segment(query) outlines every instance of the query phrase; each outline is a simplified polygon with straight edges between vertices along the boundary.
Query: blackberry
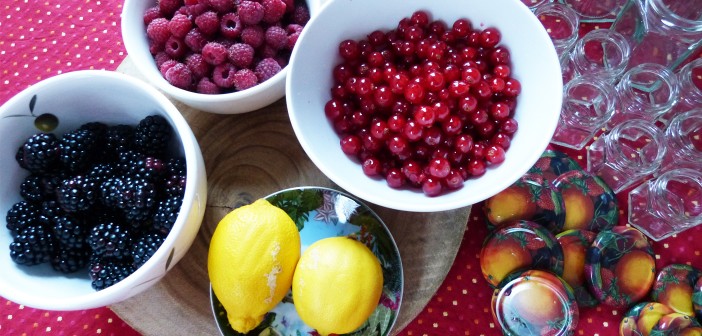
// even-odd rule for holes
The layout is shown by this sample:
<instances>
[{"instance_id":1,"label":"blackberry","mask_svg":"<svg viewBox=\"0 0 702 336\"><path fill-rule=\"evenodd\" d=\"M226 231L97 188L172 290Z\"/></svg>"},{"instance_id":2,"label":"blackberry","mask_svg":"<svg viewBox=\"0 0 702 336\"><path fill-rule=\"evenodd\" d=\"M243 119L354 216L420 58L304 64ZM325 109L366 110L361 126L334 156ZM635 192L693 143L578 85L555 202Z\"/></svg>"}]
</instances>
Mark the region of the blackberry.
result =
<instances>
[{"instance_id":1,"label":"blackberry","mask_svg":"<svg viewBox=\"0 0 702 336\"><path fill-rule=\"evenodd\" d=\"M134 127L127 125L117 125L108 128L105 137L105 148L109 153L113 153L115 154L123 152L127 150L133 149L134 134L135 132Z\"/></svg>"},{"instance_id":2,"label":"blackberry","mask_svg":"<svg viewBox=\"0 0 702 336\"><path fill-rule=\"evenodd\" d=\"M69 248L81 248L87 246L87 239L89 231L82 218L68 215L59 215L51 218L51 227L53 231L55 239L63 246Z\"/></svg>"},{"instance_id":3,"label":"blackberry","mask_svg":"<svg viewBox=\"0 0 702 336\"><path fill-rule=\"evenodd\" d=\"M59 272L66 274L73 273L85 268L88 264L92 253L90 249L86 247L80 248L75 248L61 247L56 250L51 257L50 261L53 268Z\"/></svg>"},{"instance_id":4,"label":"blackberry","mask_svg":"<svg viewBox=\"0 0 702 336\"><path fill-rule=\"evenodd\" d=\"M18 264L27 266L40 264L50 261L54 248L54 243L52 235L50 231L41 225L32 225L21 230L10 245L10 256L13 261Z\"/></svg>"},{"instance_id":5,"label":"blackberry","mask_svg":"<svg viewBox=\"0 0 702 336\"><path fill-rule=\"evenodd\" d=\"M56 200L46 200L41 203L40 214L49 218L53 218L56 216L61 216L65 215L65 213L61 208L59 204Z\"/></svg>"},{"instance_id":6,"label":"blackberry","mask_svg":"<svg viewBox=\"0 0 702 336\"><path fill-rule=\"evenodd\" d=\"M20 146L17 151L15 155L15 159L19 166L24 169L29 170L24 161L24 146Z\"/></svg>"},{"instance_id":7,"label":"blackberry","mask_svg":"<svg viewBox=\"0 0 702 336\"><path fill-rule=\"evenodd\" d=\"M157 201L157 196L155 184L143 178L130 178L132 177L126 179L118 207L124 210L125 218L131 222L141 222L146 220L151 217L151 213Z\"/></svg>"},{"instance_id":8,"label":"blackberry","mask_svg":"<svg viewBox=\"0 0 702 336\"><path fill-rule=\"evenodd\" d=\"M41 202L45 196L44 191L42 185L42 177L37 174L31 174L24 179L20 186L20 194L25 200L33 202Z\"/></svg>"},{"instance_id":9,"label":"blackberry","mask_svg":"<svg viewBox=\"0 0 702 336\"><path fill-rule=\"evenodd\" d=\"M124 186L124 182L122 178L118 177L113 177L106 180L102 182L99 188L100 192L100 200L103 205L112 208L117 208L121 201L122 193Z\"/></svg>"},{"instance_id":10,"label":"blackberry","mask_svg":"<svg viewBox=\"0 0 702 336\"><path fill-rule=\"evenodd\" d=\"M187 181L186 176L182 175L171 175L166 178L164 184L166 197L183 197Z\"/></svg>"},{"instance_id":11,"label":"blackberry","mask_svg":"<svg viewBox=\"0 0 702 336\"><path fill-rule=\"evenodd\" d=\"M155 182L162 178L165 171L165 165L163 161L159 159L152 157L148 157L135 161L127 167L127 174L132 177L145 179L150 181Z\"/></svg>"},{"instance_id":12,"label":"blackberry","mask_svg":"<svg viewBox=\"0 0 702 336\"><path fill-rule=\"evenodd\" d=\"M62 210L69 212L73 212L84 211L90 208L98 199L98 193L97 186L87 178L81 175L77 175L72 178L63 180L56 190L57 200Z\"/></svg>"},{"instance_id":13,"label":"blackberry","mask_svg":"<svg viewBox=\"0 0 702 336\"><path fill-rule=\"evenodd\" d=\"M57 171L41 175L41 185L45 199L50 199L55 198L56 194L56 189L59 184L64 180L68 178L68 176L65 172L61 171Z\"/></svg>"},{"instance_id":14,"label":"blackberry","mask_svg":"<svg viewBox=\"0 0 702 336\"><path fill-rule=\"evenodd\" d=\"M136 150L128 149L117 153L117 164L120 171L124 173L129 173L130 167L140 160L144 160L146 156L142 153Z\"/></svg>"},{"instance_id":15,"label":"blackberry","mask_svg":"<svg viewBox=\"0 0 702 336\"><path fill-rule=\"evenodd\" d=\"M151 115L153 116L148 116L140 121L136 128L134 141L136 148L145 154L150 156L162 154L166 149L170 140L172 131L171 127L167 120L161 116L157 115Z\"/></svg>"},{"instance_id":16,"label":"blackberry","mask_svg":"<svg viewBox=\"0 0 702 336\"><path fill-rule=\"evenodd\" d=\"M176 157L178 158L171 158L166 161L166 170L167 174L178 175L185 176L187 171L186 168L186 163L185 159L181 157Z\"/></svg>"},{"instance_id":17,"label":"blackberry","mask_svg":"<svg viewBox=\"0 0 702 336\"><path fill-rule=\"evenodd\" d=\"M82 130L87 130L92 132L95 136L97 141L100 142L103 140L106 134L108 129L107 125L101 122L89 122L82 125L77 129Z\"/></svg>"},{"instance_id":18,"label":"blackberry","mask_svg":"<svg viewBox=\"0 0 702 336\"><path fill-rule=\"evenodd\" d=\"M139 268L145 263L153 256L164 241L166 237L166 235L155 232L147 233L138 238L135 243L132 250L132 255L134 262L134 267Z\"/></svg>"},{"instance_id":19,"label":"blackberry","mask_svg":"<svg viewBox=\"0 0 702 336\"><path fill-rule=\"evenodd\" d=\"M20 165L23 163L25 168L34 173L41 173L48 172L56 168L58 162L59 152L59 141L56 136L50 133L37 133L27 139L22 148L22 159Z\"/></svg>"},{"instance_id":20,"label":"blackberry","mask_svg":"<svg viewBox=\"0 0 702 336\"><path fill-rule=\"evenodd\" d=\"M155 230L164 234L168 234L172 228L178 216L182 201L182 197L169 197L159 202L155 211L152 225Z\"/></svg>"},{"instance_id":21,"label":"blackberry","mask_svg":"<svg viewBox=\"0 0 702 336\"><path fill-rule=\"evenodd\" d=\"M19 232L28 227L38 224L38 218L39 208L35 205L26 201L21 201L14 204L6 214L6 226L15 237Z\"/></svg>"},{"instance_id":22,"label":"blackberry","mask_svg":"<svg viewBox=\"0 0 702 336\"><path fill-rule=\"evenodd\" d=\"M60 154L59 158L61 163L68 171L76 173L81 173L89 167L95 157L95 153L98 148L97 136L92 131L85 129L78 129L64 134L59 144L59 148Z\"/></svg>"},{"instance_id":23,"label":"blackberry","mask_svg":"<svg viewBox=\"0 0 702 336\"><path fill-rule=\"evenodd\" d=\"M117 165L113 163L97 163L92 166L86 173L87 177L96 185L101 185L105 181L110 178L114 177L119 171L119 169Z\"/></svg>"},{"instance_id":24,"label":"blackberry","mask_svg":"<svg viewBox=\"0 0 702 336\"><path fill-rule=\"evenodd\" d=\"M105 221L93 227L90 231L87 240L94 254L105 257L122 258L126 258L130 256L132 243L132 236L130 230L125 226L119 224L113 221Z\"/></svg>"},{"instance_id":25,"label":"blackberry","mask_svg":"<svg viewBox=\"0 0 702 336\"><path fill-rule=\"evenodd\" d=\"M119 282L134 272L135 270L131 260L124 260L100 257L93 255L91 258L89 266L89 272L92 282L91 284L94 289L98 291L109 287Z\"/></svg>"}]
</instances>

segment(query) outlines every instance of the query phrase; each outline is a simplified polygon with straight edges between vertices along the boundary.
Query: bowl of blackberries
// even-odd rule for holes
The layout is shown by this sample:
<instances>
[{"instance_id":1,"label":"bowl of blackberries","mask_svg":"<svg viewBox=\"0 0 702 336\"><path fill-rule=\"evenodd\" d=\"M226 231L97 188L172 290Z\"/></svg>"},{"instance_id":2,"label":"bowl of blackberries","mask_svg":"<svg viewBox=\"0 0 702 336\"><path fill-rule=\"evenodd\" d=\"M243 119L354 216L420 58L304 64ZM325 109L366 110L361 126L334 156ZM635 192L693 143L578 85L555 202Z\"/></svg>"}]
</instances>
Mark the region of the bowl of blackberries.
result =
<instances>
[{"instance_id":1,"label":"bowl of blackberries","mask_svg":"<svg viewBox=\"0 0 702 336\"><path fill-rule=\"evenodd\" d=\"M188 123L167 97L145 82L117 72L88 70L67 73L46 79L22 91L0 107L0 132L4 139L0 144L0 187L0 270L0 296L30 307L53 310L78 310L110 305L135 295L155 284L184 256L195 238L203 218L206 199L206 176L201 151Z\"/></svg>"},{"instance_id":2,"label":"bowl of blackberries","mask_svg":"<svg viewBox=\"0 0 702 336\"><path fill-rule=\"evenodd\" d=\"M544 27L527 7L517 0L453 0L439 1L417 0L336 0L326 2L317 10L303 30L291 55L286 87L286 102L293 129L303 149L322 172L343 189L371 203L398 210L422 212L441 211L465 207L487 199L512 184L538 160L554 133L560 113L562 92L561 72L556 52Z\"/></svg>"},{"instance_id":3,"label":"bowl of blackberries","mask_svg":"<svg viewBox=\"0 0 702 336\"><path fill-rule=\"evenodd\" d=\"M128 55L138 70L153 84L170 96L196 109L208 112L227 114L250 112L271 104L284 96L285 79L290 54L303 28L311 16L305 0L262 0L258 1L206 0L126 0L122 14L122 35Z\"/></svg>"}]
</instances>

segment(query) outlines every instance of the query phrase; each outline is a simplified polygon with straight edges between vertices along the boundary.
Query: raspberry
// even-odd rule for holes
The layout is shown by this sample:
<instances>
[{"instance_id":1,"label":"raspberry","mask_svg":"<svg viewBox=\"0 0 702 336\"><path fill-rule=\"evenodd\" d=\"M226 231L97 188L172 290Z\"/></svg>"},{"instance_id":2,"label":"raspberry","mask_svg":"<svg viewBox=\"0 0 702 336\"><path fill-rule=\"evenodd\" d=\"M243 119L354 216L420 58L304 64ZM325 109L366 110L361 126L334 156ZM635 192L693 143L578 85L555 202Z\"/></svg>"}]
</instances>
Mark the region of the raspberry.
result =
<instances>
[{"instance_id":1,"label":"raspberry","mask_svg":"<svg viewBox=\"0 0 702 336\"><path fill-rule=\"evenodd\" d=\"M208 4L204 3L199 3L187 4L186 2L186 10L189 16L196 17L209 10L210 8Z\"/></svg>"},{"instance_id":2,"label":"raspberry","mask_svg":"<svg viewBox=\"0 0 702 336\"><path fill-rule=\"evenodd\" d=\"M287 37L287 43L286 48L290 50L292 50L297 42L298 38L299 40L300 32L296 32L291 34Z\"/></svg>"},{"instance_id":3,"label":"raspberry","mask_svg":"<svg viewBox=\"0 0 702 336\"><path fill-rule=\"evenodd\" d=\"M209 5L218 12L221 13L227 13L231 12L234 8L234 1L230 0L208 0Z\"/></svg>"},{"instance_id":4,"label":"raspberry","mask_svg":"<svg viewBox=\"0 0 702 336\"><path fill-rule=\"evenodd\" d=\"M181 0L158 0L158 6L160 9L162 14L163 14L168 17L172 16L177 10L183 6L183 1Z\"/></svg>"},{"instance_id":5,"label":"raspberry","mask_svg":"<svg viewBox=\"0 0 702 336\"><path fill-rule=\"evenodd\" d=\"M276 26L270 26L265 33L265 40L268 45L275 49L283 49L287 44L287 35L286 31L282 27Z\"/></svg>"},{"instance_id":6,"label":"raspberry","mask_svg":"<svg viewBox=\"0 0 702 336\"><path fill-rule=\"evenodd\" d=\"M286 5L286 11L287 13L291 13L294 11L295 3L294 5L294 0L283 0L283 1Z\"/></svg>"},{"instance_id":7,"label":"raspberry","mask_svg":"<svg viewBox=\"0 0 702 336\"><path fill-rule=\"evenodd\" d=\"M172 59L169 55L164 52L166 51L161 51L155 54L154 55L154 59L157 67L160 70L162 64L167 61Z\"/></svg>"},{"instance_id":8,"label":"raspberry","mask_svg":"<svg viewBox=\"0 0 702 336\"><path fill-rule=\"evenodd\" d=\"M264 15L262 20L267 23L273 24L280 21L283 17L287 9L287 5L281 0L263 0L262 4L264 8Z\"/></svg>"},{"instance_id":9,"label":"raspberry","mask_svg":"<svg viewBox=\"0 0 702 336\"><path fill-rule=\"evenodd\" d=\"M198 80L201 78L209 76L212 66L205 61L201 54L192 54L186 58L186 64L192 73L194 77Z\"/></svg>"},{"instance_id":10,"label":"raspberry","mask_svg":"<svg viewBox=\"0 0 702 336\"><path fill-rule=\"evenodd\" d=\"M202 77L204 78L201 78L197 85L196 90L198 93L207 94L217 94L221 93L221 91L219 87L208 78L206 77Z\"/></svg>"},{"instance_id":11,"label":"raspberry","mask_svg":"<svg viewBox=\"0 0 702 336\"><path fill-rule=\"evenodd\" d=\"M280 71L281 67L275 59L269 58L265 58L258 63L255 68L255 72L260 82L262 82L272 77Z\"/></svg>"},{"instance_id":12,"label":"raspberry","mask_svg":"<svg viewBox=\"0 0 702 336\"><path fill-rule=\"evenodd\" d=\"M146 29L147 37L157 45L161 46L167 42L171 35L169 27L169 21L165 18L156 18L149 23Z\"/></svg>"},{"instance_id":13,"label":"raspberry","mask_svg":"<svg viewBox=\"0 0 702 336\"><path fill-rule=\"evenodd\" d=\"M220 23L218 17L216 13L212 11L208 11L201 14L195 18L195 23L202 33L206 35L213 35L218 32Z\"/></svg>"},{"instance_id":14,"label":"raspberry","mask_svg":"<svg viewBox=\"0 0 702 336\"><path fill-rule=\"evenodd\" d=\"M228 52L226 48L222 44L215 42L209 42L203 47L202 52L202 56L205 62L214 65L218 65L222 63L227 60Z\"/></svg>"},{"instance_id":15,"label":"raspberry","mask_svg":"<svg viewBox=\"0 0 702 336\"><path fill-rule=\"evenodd\" d=\"M292 15L292 23L298 24L303 26L308 22L310 18L310 14L309 11L306 6L302 5L296 5L294 9L294 11Z\"/></svg>"},{"instance_id":16,"label":"raspberry","mask_svg":"<svg viewBox=\"0 0 702 336\"><path fill-rule=\"evenodd\" d=\"M163 44L159 44L154 41L150 39L148 39L148 44L149 52L153 55L164 51L163 48Z\"/></svg>"},{"instance_id":17,"label":"raspberry","mask_svg":"<svg viewBox=\"0 0 702 336\"><path fill-rule=\"evenodd\" d=\"M202 48L207 44L207 40L202 32L199 28L192 28L185 37L185 44L194 52L202 52Z\"/></svg>"},{"instance_id":18,"label":"raspberry","mask_svg":"<svg viewBox=\"0 0 702 336\"><path fill-rule=\"evenodd\" d=\"M178 64L179 64L179 62L173 59L169 59L161 64L161 66L159 66L159 70L164 77L166 76L166 72L173 67Z\"/></svg>"},{"instance_id":19,"label":"raspberry","mask_svg":"<svg viewBox=\"0 0 702 336\"><path fill-rule=\"evenodd\" d=\"M241 69L234 74L234 86L236 90L241 91L252 87L259 83L256 74L252 70L248 69Z\"/></svg>"},{"instance_id":20,"label":"raspberry","mask_svg":"<svg viewBox=\"0 0 702 336\"><path fill-rule=\"evenodd\" d=\"M234 87L234 73L237 71L234 65L228 62L221 64L216 66L213 71L212 80L216 85L222 88L228 89Z\"/></svg>"},{"instance_id":21,"label":"raspberry","mask_svg":"<svg viewBox=\"0 0 702 336\"><path fill-rule=\"evenodd\" d=\"M220 32L225 38L233 40L239 37L243 28L239 16L235 13L229 13L222 16L220 23Z\"/></svg>"},{"instance_id":22,"label":"raspberry","mask_svg":"<svg viewBox=\"0 0 702 336\"><path fill-rule=\"evenodd\" d=\"M247 44L243 43L236 43L229 48L228 58L234 65L240 68L248 68L251 64L253 60L255 51L253 47Z\"/></svg>"},{"instance_id":23,"label":"raspberry","mask_svg":"<svg viewBox=\"0 0 702 336\"><path fill-rule=\"evenodd\" d=\"M277 56L278 54L278 50L267 44L264 44L264 45L258 48L256 56L260 59L269 58L273 58Z\"/></svg>"},{"instance_id":24,"label":"raspberry","mask_svg":"<svg viewBox=\"0 0 702 336\"><path fill-rule=\"evenodd\" d=\"M178 63L168 69L165 74L165 79L171 84L182 89L187 89L191 86L192 82L192 73L184 63Z\"/></svg>"},{"instance_id":25,"label":"raspberry","mask_svg":"<svg viewBox=\"0 0 702 336\"><path fill-rule=\"evenodd\" d=\"M289 24L285 27L287 34L300 33L302 30L303 28L304 27L298 24Z\"/></svg>"},{"instance_id":26,"label":"raspberry","mask_svg":"<svg viewBox=\"0 0 702 336\"><path fill-rule=\"evenodd\" d=\"M169 29L172 35L181 38L185 37L192 28L192 23L188 16L181 14L175 14L169 22Z\"/></svg>"},{"instance_id":27,"label":"raspberry","mask_svg":"<svg viewBox=\"0 0 702 336\"><path fill-rule=\"evenodd\" d=\"M289 57L291 55L287 54L285 55L279 55L276 57L275 58L276 62L278 63L281 68L281 69L288 65Z\"/></svg>"},{"instance_id":28,"label":"raspberry","mask_svg":"<svg viewBox=\"0 0 702 336\"><path fill-rule=\"evenodd\" d=\"M154 19L163 17L158 6L154 6L147 9L144 14L143 19L145 25L148 26Z\"/></svg>"},{"instance_id":29,"label":"raspberry","mask_svg":"<svg viewBox=\"0 0 702 336\"><path fill-rule=\"evenodd\" d=\"M241 37L242 42L250 45L254 48L257 48L261 46L265 40L265 35L262 27L256 25L254 26L250 26L246 27L242 30Z\"/></svg>"},{"instance_id":30,"label":"raspberry","mask_svg":"<svg viewBox=\"0 0 702 336\"><path fill-rule=\"evenodd\" d=\"M187 47L182 39L174 36L171 36L166 43L164 49L165 53L174 59L181 59L188 51Z\"/></svg>"},{"instance_id":31,"label":"raspberry","mask_svg":"<svg viewBox=\"0 0 702 336\"><path fill-rule=\"evenodd\" d=\"M263 5L259 3L252 1L242 1L238 6L237 12L238 12L241 22L246 25L254 25L259 23L263 18L265 13Z\"/></svg>"}]
</instances>

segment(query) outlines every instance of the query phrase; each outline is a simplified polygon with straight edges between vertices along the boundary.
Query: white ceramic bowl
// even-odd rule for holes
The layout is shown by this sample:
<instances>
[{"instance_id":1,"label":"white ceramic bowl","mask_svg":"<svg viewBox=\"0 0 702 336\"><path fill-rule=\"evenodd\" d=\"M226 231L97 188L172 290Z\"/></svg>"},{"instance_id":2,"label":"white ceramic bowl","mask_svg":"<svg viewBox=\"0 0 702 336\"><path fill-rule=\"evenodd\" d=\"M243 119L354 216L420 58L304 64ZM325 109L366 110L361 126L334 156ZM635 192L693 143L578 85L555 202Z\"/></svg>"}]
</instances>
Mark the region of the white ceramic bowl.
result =
<instances>
[{"instance_id":1,"label":"white ceramic bowl","mask_svg":"<svg viewBox=\"0 0 702 336\"><path fill-rule=\"evenodd\" d=\"M181 89L172 85L165 80L156 65L153 57L150 53L143 16L146 9L154 6L158 2L155 0L125 0L122 14L122 35L127 53L137 68L150 82L168 95L198 110L221 114L235 114L253 111L271 104L283 97L285 93L285 80L289 67L284 67L281 71L269 79L251 88L241 91L223 94L210 95L193 92Z\"/></svg>"},{"instance_id":2,"label":"white ceramic bowl","mask_svg":"<svg viewBox=\"0 0 702 336\"><path fill-rule=\"evenodd\" d=\"M0 107L0 133L4 137L0 144L0 187L0 270L0 296L30 307L52 310L79 310L109 305L126 299L145 290L162 278L185 254L194 240L201 224L205 209L206 197L206 179L203 158L198 144L189 126L178 110L164 95L148 84L132 77L114 72L90 70L67 73L44 80L24 90ZM87 271L66 276L55 271L47 264L32 266L19 266L11 260L8 247L13 240L6 226L5 215L14 203L20 201L19 186L28 172L20 167L14 159L16 151L28 137L40 131L34 127L34 117L30 116L29 103L33 96L37 96L33 114L53 113L59 120L58 128L53 132L58 135L77 128L84 123L98 120L107 124L126 124L135 125L147 115L158 114L166 118L174 130L171 150L186 158L187 180L182 206L176 221L169 235L151 259L131 275L120 282L101 291L94 291ZM9 117L18 115L27 117Z\"/></svg>"},{"instance_id":3,"label":"white ceramic bowl","mask_svg":"<svg viewBox=\"0 0 702 336\"><path fill-rule=\"evenodd\" d=\"M509 186L527 171L536 161L547 146L556 127L560 112L562 96L561 72L556 52L546 31L529 9L518 0L448 0L440 1L418 0L334 0L324 4L305 27L291 56L286 89L286 98L291 121L297 137L309 157L325 175L345 190L369 202L393 209L420 212L448 210L471 205L486 199ZM502 43L511 51L512 75L522 83L522 90L518 100L515 118L520 125L502 164L495 168L490 168L483 177L468 180L461 189L436 197L427 197L421 191L390 188L383 179L373 179L364 175L359 163L341 151L338 137L324 114L324 105L330 98L333 67L341 61L337 49L340 42L346 39L360 39L376 29L388 30L396 27L400 19L408 17L416 10L427 10L433 19L441 19L450 25L458 18L468 18L476 28L497 27L502 35Z\"/></svg>"}]
</instances>

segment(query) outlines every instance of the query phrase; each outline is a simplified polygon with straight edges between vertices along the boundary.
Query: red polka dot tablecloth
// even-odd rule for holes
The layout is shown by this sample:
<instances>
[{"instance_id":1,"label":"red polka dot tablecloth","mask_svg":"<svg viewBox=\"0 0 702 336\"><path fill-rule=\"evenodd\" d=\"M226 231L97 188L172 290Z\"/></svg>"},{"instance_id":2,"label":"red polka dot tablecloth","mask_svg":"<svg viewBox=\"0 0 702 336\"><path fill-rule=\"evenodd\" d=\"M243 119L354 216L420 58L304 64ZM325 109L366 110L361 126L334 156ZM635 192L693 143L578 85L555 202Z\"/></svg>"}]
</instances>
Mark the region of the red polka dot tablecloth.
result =
<instances>
[{"instance_id":1,"label":"red polka dot tablecloth","mask_svg":"<svg viewBox=\"0 0 702 336\"><path fill-rule=\"evenodd\" d=\"M4 0L0 5L0 104L23 89L43 79L65 72L87 69L115 70L126 55L121 39L120 28L121 0L36 1L24 0ZM501 335L499 328L494 322L490 311L491 289L483 278L479 264L480 247L487 232L481 210L481 204L476 204L473 209L461 247L454 264L445 281L424 310L400 335ZM140 335L106 307L81 311L59 312L34 309L0 298L0 335L112 335L129 336ZM695 242L702 240L702 226L654 245L658 269L670 263L683 263L702 268L701 246ZM602 306L581 310L576 335L615 335L624 311ZM572 156L583 165L584 159L579 153L571 152ZM620 206L626 206L626 194L619 195ZM622 210L620 217L623 224L627 214Z\"/></svg>"}]
</instances>

